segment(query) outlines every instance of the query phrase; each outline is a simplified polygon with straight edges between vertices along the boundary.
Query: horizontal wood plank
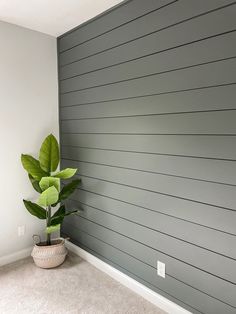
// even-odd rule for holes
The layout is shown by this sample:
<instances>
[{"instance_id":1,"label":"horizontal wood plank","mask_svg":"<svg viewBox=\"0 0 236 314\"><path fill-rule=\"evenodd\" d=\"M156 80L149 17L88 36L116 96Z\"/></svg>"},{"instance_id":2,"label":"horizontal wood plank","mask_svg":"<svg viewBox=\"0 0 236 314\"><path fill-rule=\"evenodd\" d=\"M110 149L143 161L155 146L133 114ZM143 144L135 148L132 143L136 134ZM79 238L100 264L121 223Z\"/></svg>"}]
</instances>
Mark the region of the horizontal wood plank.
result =
<instances>
[{"instance_id":1,"label":"horizontal wood plank","mask_svg":"<svg viewBox=\"0 0 236 314\"><path fill-rule=\"evenodd\" d=\"M236 135L236 110L232 111L189 113L161 116L153 116L133 117L115 118L91 120L87 120L75 121L77 120L62 121L63 133L98 133L139 134L207 134ZM221 121L227 121L227 124L222 124Z\"/></svg>"},{"instance_id":2,"label":"horizontal wood plank","mask_svg":"<svg viewBox=\"0 0 236 314\"><path fill-rule=\"evenodd\" d=\"M60 116L61 120L74 119L101 118L105 117L132 116L155 114L163 114L183 112L191 112L215 110L221 110L236 109L235 99L236 97L236 84L231 85L220 86L174 93L161 95L156 95L120 100L96 103L83 106L69 106L60 108Z\"/></svg>"},{"instance_id":3,"label":"horizontal wood plank","mask_svg":"<svg viewBox=\"0 0 236 314\"><path fill-rule=\"evenodd\" d=\"M205 158L225 159L236 160L236 140L235 136L199 136L169 135L135 135L93 134L61 134L61 144L64 145L103 149L132 151L142 153L162 154L186 156Z\"/></svg>"},{"instance_id":4,"label":"horizontal wood plank","mask_svg":"<svg viewBox=\"0 0 236 314\"><path fill-rule=\"evenodd\" d=\"M90 149L68 146L61 146L61 155L63 159L68 159L113 166L134 169L142 171L166 174L169 175L191 178L195 180L201 180L217 182L219 183L236 185L236 161L213 160L198 158L192 158L176 156L168 156L136 153L120 151L115 151Z\"/></svg>"},{"instance_id":5,"label":"horizontal wood plank","mask_svg":"<svg viewBox=\"0 0 236 314\"><path fill-rule=\"evenodd\" d=\"M68 106L94 102L125 98L143 96L145 95L167 93L183 90L190 89L202 88L205 86L210 86L236 82L236 59L235 58L194 67L161 74L157 74L150 76L128 81L92 88L86 90L70 92L70 93L61 94L61 106ZM180 76L182 80L178 80Z\"/></svg>"},{"instance_id":6,"label":"horizontal wood plank","mask_svg":"<svg viewBox=\"0 0 236 314\"><path fill-rule=\"evenodd\" d=\"M92 197L99 195L109 199L117 200L125 204L129 204L148 210L160 213L187 221L204 226L225 232L227 233L236 234L235 217L235 211L232 211L223 209L209 205L176 198L130 187L123 185L91 178L83 176L80 189L92 193ZM74 196L79 200L80 192L75 192Z\"/></svg>"}]
</instances>

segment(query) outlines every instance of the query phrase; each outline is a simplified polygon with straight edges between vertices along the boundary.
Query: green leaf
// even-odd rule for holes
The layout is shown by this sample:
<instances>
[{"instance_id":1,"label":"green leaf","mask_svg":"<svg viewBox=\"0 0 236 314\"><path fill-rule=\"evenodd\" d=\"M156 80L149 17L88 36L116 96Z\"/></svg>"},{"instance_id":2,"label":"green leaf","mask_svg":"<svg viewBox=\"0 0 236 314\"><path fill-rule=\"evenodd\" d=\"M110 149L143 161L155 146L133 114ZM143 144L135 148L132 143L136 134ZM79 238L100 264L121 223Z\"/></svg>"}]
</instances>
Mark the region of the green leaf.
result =
<instances>
[{"instance_id":1,"label":"green leaf","mask_svg":"<svg viewBox=\"0 0 236 314\"><path fill-rule=\"evenodd\" d=\"M30 201L24 200L23 201L25 206L28 211L33 215L39 218L40 219L45 219L47 218L47 214L46 210L37 204L34 203Z\"/></svg>"},{"instance_id":2,"label":"green leaf","mask_svg":"<svg viewBox=\"0 0 236 314\"><path fill-rule=\"evenodd\" d=\"M43 142L40 149L39 158L40 165L43 170L49 172L55 171L57 169L59 161L59 148L58 143L55 137L51 134L47 136Z\"/></svg>"},{"instance_id":3,"label":"green leaf","mask_svg":"<svg viewBox=\"0 0 236 314\"><path fill-rule=\"evenodd\" d=\"M63 221L65 213L65 205L61 205L59 208L54 214L51 219L51 225L61 224Z\"/></svg>"},{"instance_id":4,"label":"green leaf","mask_svg":"<svg viewBox=\"0 0 236 314\"><path fill-rule=\"evenodd\" d=\"M28 174L29 180L30 180L33 187L38 193L41 193L42 191L39 185L39 181L35 179L30 175L32 174Z\"/></svg>"},{"instance_id":5,"label":"green leaf","mask_svg":"<svg viewBox=\"0 0 236 314\"><path fill-rule=\"evenodd\" d=\"M55 225L60 224L63 222L64 218L64 216L58 216L51 219L51 225Z\"/></svg>"},{"instance_id":6,"label":"green leaf","mask_svg":"<svg viewBox=\"0 0 236 314\"><path fill-rule=\"evenodd\" d=\"M54 186L57 190L59 193L60 189L60 180L59 178L49 177L44 177L40 180L39 185L43 192L44 191L50 187L50 186Z\"/></svg>"},{"instance_id":7,"label":"green leaf","mask_svg":"<svg viewBox=\"0 0 236 314\"><path fill-rule=\"evenodd\" d=\"M53 214L52 219L58 216L64 215L66 210L65 207L64 203L63 205L61 205L57 211Z\"/></svg>"},{"instance_id":8,"label":"green leaf","mask_svg":"<svg viewBox=\"0 0 236 314\"><path fill-rule=\"evenodd\" d=\"M60 224L56 224L58 225L52 225L47 227L45 231L47 234L50 234L54 232L59 230L60 228Z\"/></svg>"},{"instance_id":9,"label":"green leaf","mask_svg":"<svg viewBox=\"0 0 236 314\"><path fill-rule=\"evenodd\" d=\"M44 191L43 191L38 200L38 204L42 206L48 206L53 204L57 202L58 200L59 194L57 190L54 186L52 186L50 187Z\"/></svg>"},{"instance_id":10,"label":"green leaf","mask_svg":"<svg viewBox=\"0 0 236 314\"><path fill-rule=\"evenodd\" d=\"M68 179L74 176L77 171L77 169L71 168L67 168L53 175L53 177L55 177L63 179Z\"/></svg>"},{"instance_id":11,"label":"green leaf","mask_svg":"<svg viewBox=\"0 0 236 314\"><path fill-rule=\"evenodd\" d=\"M32 157L32 156L24 154L22 154L21 157L21 161L24 168L33 178L39 181L41 178L48 175L43 169L41 169L39 161Z\"/></svg>"},{"instance_id":12,"label":"green leaf","mask_svg":"<svg viewBox=\"0 0 236 314\"><path fill-rule=\"evenodd\" d=\"M54 214L51 219L51 225L61 224L66 216L68 216L77 212L79 210L75 210L67 212L65 210L65 205L62 205Z\"/></svg>"},{"instance_id":13,"label":"green leaf","mask_svg":"<svg viewBox=\"0 0 236 314\"><path fill-rule=\"evenodd\" d=\"M75 210L67 212L63 215L59 216L58 216L51 219L51 224L53 225L58 224L62 224L63 221L65 217L70 215L73 214L77 213L78 211L79 210Z\"/></svg>"},{"instance_id":14,"label":"green leaf","mask_svg":"<svg viewBox=\"0 0 236 314\"><path fill-rule=\"evenodd\" d=\"M59 200L61 201L67 199L76 189L80 183L81 181L80 179L76 179L72 181L71 182L64 186L63 187L60 193L59 194Z\"/></svg>"}]
</instances>

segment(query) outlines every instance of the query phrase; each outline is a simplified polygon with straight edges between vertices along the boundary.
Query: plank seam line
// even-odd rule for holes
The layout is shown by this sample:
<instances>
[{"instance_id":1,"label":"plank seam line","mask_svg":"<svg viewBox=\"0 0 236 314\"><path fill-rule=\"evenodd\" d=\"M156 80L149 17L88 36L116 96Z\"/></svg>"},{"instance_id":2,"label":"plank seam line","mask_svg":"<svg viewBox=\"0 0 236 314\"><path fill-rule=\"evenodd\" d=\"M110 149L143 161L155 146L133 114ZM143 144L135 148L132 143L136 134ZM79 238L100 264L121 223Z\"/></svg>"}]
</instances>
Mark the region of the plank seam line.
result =
<instances>
[{"instance_id":1,"label":"plank seam line","mask_svg":"<svg viewBox=\"0 0 236 314\"><path fill-rule=\"evenodd\" d=\"M90 120L109 119L114 119L127 118L146 117L156 116L175 115L183 115L203 113L218 113L231 111L235 111L236 109L234 108L226 108L224 109L216 109L198 110L188 111L168 112L153 113L145 114L136 114L128 115L108 116L94 117L74 118L61 118L60 120L61 122L68 121L86 120Z\"/></svg>"},{"instance_id":2,"label":"plank seam line","mask_svg":"<svg viewBox=\"0 0 236 314\"><path fill-rule=\"evenodd\" d=\"M200 156L188 155L169 154L168 154L156 152L154 153L155 152L136 151L123 150L115 149L104 148L94 147L78 146L74 145L62 144L61 147L69 147L86 149L95 150L108 151L117 152L121 152L139 154L145 154L150 155L167 156L174 157L187 158L196 159L213 160L218 161L235 162L236 160L234 159L219 158L209 157Z\"/></svg>"},{"instance_id":3,"label":"plank seam line","mask_svg":"<svg viewBox=\"0 0 236 314\"><path fill-rule=\"evenodd\" d=\"M217 134L210 134L190 133L186 134L188 133L137 133L139 132L133 133L122 133L116 132L118 133L104 132L61 132L62 135L69 135L67 134L76 135L118 135L118 136L122 135L126 135L131 136L129 135L154 136L197 136L202 137L207 136L214 137L212 136L223 137L232 137L236 136L236 134L221 134L223 133Z\"/></svg>"}]
</instances>

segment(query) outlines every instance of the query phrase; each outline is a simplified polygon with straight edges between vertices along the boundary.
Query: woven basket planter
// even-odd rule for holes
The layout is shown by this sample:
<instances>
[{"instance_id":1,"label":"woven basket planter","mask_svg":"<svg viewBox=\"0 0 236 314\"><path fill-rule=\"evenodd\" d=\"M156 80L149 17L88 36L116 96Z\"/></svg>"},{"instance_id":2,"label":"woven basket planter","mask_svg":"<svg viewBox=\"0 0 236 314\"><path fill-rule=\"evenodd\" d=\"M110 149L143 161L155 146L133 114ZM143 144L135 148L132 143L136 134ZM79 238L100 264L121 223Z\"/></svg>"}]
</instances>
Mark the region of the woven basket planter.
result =
<instances>
[{"instance_id":1,"label":"woven basket planter","mask_svg":"<svg viewBox=\"0 0 236 314\"><path fill-rule=\"evenodd\" d=\"M46 243L41 242L39 243L34 245L31 255L33 258L36 265L41 268L47 268L45 269L57 267L63 263L67 254L67 250L65 246L65 239L61 238L58 239L54 240L53 240L51 245L47 247Z\"/></svg>"}]
</instances>

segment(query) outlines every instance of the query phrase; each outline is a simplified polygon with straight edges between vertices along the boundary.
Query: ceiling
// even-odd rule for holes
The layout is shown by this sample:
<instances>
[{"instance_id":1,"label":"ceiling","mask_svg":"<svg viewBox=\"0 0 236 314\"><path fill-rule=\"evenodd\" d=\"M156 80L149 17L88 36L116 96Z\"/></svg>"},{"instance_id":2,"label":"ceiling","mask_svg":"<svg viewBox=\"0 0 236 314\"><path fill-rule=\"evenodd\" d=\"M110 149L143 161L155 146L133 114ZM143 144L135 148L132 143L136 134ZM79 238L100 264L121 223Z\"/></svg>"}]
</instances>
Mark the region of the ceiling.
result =
<instances>
[{"instance_id":1,"label":"ceiling","mask_svg":"<svg viewBox=\"0 0 236 314\"><path fill-rule=\"evenodd\" d=\"M56 37L77 26L123 1L119 0L0 0L0 20L3 21L21 26L51 35Z\"/></svg>"}]
</instances>

